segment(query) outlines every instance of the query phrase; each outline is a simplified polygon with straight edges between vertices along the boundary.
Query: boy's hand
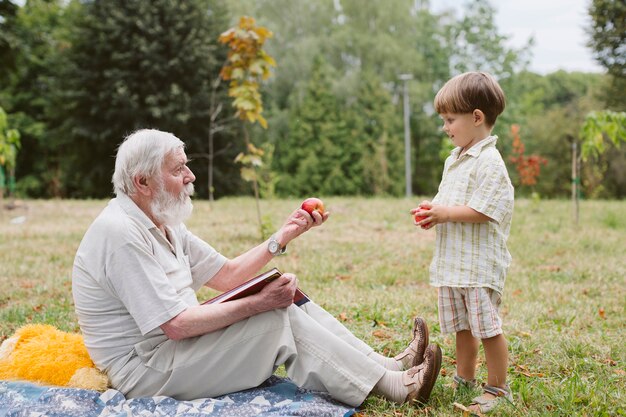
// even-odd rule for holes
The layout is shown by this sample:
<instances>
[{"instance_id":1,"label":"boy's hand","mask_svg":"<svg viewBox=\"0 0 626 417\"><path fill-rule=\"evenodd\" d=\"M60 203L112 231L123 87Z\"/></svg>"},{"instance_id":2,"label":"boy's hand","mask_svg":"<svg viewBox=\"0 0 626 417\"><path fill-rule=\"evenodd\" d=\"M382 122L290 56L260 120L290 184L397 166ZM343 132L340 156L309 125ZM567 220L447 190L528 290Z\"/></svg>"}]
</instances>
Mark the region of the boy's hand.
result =
<instances>
[{"instance_id":1,"label":"boy's hand","mask_svg":"<svg viewBox=\"0 0 626 417\"><path fill-rule=\"evenodd\" d=\"M426 210L428 210L431 206L429 201L423 201L419 206L410 210L410 212L414 219L414 224L417 226L421 226L424 230L427 222L423 222L427 217L425 214Z\"/></svg>"},{"instance_id":2,"label":"boy's hand","mask_svg":"<svg viewBox=\"0 0 626 417\"><path fill-rule=\"evenodd\" d=\"M434 205L429 201L423 201L418 207L411 210L411 214L414 216L419 215L414 219L414 224L421 227L423 229L427 230L433 227L437 224L444 223L449 221L448 207L439 205Z\"/></svg>"}]
</instances>

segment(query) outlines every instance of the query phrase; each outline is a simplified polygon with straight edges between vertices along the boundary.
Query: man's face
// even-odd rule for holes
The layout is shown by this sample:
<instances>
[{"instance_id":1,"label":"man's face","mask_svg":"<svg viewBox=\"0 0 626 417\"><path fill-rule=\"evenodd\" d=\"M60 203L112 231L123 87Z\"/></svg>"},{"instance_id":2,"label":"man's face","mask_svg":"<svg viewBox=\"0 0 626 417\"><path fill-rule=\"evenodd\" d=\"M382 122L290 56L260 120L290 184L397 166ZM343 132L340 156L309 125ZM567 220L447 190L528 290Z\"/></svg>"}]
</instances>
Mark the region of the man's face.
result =
<instances>
[{"instance_id":1,"label":"man's face","mask_svg":"<svg viewBox=\"0 0 626 417\"><path fill-rule=\"evenodd\" d=\"M182 222L191 215L193 207L190 197L194 191L193 181L195 181L195 177L191 170L187 167L187 158L184 149L180 148L165 157L161 173L161 178L156 184L155 194L151 204L151 212L158 222L169 225L175 225Z\"/></svg>"},{"instance_id":2,"label":"man's face","mask_svg":"<svg viewBox=\"0 0 626 417\"><path fill-rule=\"evenodd\" d=\"M164 190L176 196L180 195L185 190L187 186L195 181L196 177L187 166L187 156L182 148L178 148L173 152L166 155L164 161L162 169L162 183Z\"/></svg>"}]
</instances>

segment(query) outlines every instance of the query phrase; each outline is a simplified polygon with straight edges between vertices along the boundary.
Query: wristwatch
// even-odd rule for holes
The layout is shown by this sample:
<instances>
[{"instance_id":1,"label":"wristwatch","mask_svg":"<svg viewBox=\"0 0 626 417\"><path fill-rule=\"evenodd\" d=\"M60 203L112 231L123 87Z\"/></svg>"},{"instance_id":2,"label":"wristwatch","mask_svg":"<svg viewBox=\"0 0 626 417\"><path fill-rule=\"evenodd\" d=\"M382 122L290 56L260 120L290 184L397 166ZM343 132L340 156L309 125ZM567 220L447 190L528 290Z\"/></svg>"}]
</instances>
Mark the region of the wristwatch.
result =
<instances>
[{"instance_id":1,"label":"wristwatch","mask_svg":"<svg viewBox=\"0 0 626 417\"><path fill-rule=\"evenodd\" d=\"M272 235L269 240L268 245L268 251L274 256L278 256L284 254L286 251L286 246L285 246L281 248L280 244L277 239L275 235Z\"/></svg>"}]
</instances>

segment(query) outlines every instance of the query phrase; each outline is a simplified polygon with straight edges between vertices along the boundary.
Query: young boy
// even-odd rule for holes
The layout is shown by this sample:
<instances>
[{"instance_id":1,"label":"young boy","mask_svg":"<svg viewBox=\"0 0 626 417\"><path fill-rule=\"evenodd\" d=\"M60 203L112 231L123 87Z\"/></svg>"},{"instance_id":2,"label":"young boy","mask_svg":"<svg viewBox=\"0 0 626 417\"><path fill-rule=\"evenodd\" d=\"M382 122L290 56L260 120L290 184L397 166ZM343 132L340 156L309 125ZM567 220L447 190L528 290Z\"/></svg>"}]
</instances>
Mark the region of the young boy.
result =
<instances>
[{"instance_id":1,"label":"young boy","mask_svg":"<svg viewBox=\"0 0 626 417\"><path fill-rule=\"evenodd\" d=\"M490 135L497 117L505 108L505 96L497 81L489 74L481 72L469 72L457 76L448 81L437 94L434 101L435 108L443 120L443 130L456 146L445 162L443 175L437 194L432 202L424 201L410 213L426 217L414 223L426 230L436 226L436 246L430 269L430 284L438 288L439 318L442 333L456 333L457 374L454 379L455 385L474 386L475 374L480 340L483 346L487 363L488 381L483 387L484 393L474 399L469 408L474 412L487 413L503 402L512 401L511 391L506 383L508 360L507 344L498 312L506 274L511 258L506 245L512 219L514 192L503 159L495 146L498 137Z\"/></svg>"}]
</instances>

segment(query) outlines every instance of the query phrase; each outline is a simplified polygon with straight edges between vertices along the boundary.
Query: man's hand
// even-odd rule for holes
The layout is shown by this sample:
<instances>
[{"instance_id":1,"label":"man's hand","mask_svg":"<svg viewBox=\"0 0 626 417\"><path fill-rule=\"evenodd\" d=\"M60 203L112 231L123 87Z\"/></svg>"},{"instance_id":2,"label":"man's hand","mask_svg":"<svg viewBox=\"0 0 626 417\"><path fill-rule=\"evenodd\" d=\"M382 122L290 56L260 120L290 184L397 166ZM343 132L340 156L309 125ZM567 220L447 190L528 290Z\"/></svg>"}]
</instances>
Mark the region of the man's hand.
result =
<instances>
[{"instance_id":1,"label":"man's hand","mask_svg":"<svg viewBox=\"0 0 626 417\"><path fill-rule=\"evenodd\" d=\"M260 292L252 296L256 305L260 312L289 307L293 302L294 297L298 282L295 274L285 273L265 286Z\"/></svg>"},{"instance_id":2,"label":"man's hand","mask_svg":"<svg viewBox=\"0 0 626 417\"><path fill-rule=\"evenodd\" d=\"M329 212L327 212L322 215L316 210L310 214L302 208L296 210L288 217L286 221L276 234L277 239L284 248L289 242L313 227L322 225L329 218Z\"/></svg>"}]
</instances>

